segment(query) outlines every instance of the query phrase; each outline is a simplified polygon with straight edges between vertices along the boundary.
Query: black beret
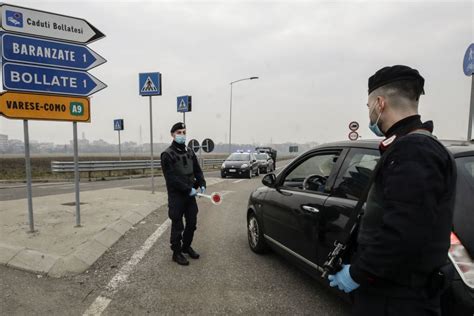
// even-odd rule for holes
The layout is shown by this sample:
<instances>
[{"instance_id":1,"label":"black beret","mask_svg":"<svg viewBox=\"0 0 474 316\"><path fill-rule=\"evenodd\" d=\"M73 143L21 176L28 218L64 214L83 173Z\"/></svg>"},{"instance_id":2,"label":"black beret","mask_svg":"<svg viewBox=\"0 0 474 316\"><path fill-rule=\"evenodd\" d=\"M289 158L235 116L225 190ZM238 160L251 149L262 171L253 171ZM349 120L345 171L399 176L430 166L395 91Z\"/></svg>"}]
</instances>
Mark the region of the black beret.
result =
<instances>
[{"instance_id":1,"label":"black beret","mask_svg":"<svg viewBox=\"0 0 474 316\"><path fill-rule=\"evenodd\" d=\"M178 130L183 129L187 128L186 127L184 123L180 122L179 122L175 124L174 124L171 129L171 133L173 133Z\"/></svg>"},{"instance_id":2,"label":"black beret","mask_svg":"<svg viewBox=\"0 0 474 316\"><path fill-rule=\"evenodd\" d=\"M418 84L418 89L417 93L424 94L424 79L417 70L403 65L395 65L382 68L369 78L368 83L368 92L369 94L376 89L393 82L405 80L417 82Z\"/></svg>"}]
</instances>

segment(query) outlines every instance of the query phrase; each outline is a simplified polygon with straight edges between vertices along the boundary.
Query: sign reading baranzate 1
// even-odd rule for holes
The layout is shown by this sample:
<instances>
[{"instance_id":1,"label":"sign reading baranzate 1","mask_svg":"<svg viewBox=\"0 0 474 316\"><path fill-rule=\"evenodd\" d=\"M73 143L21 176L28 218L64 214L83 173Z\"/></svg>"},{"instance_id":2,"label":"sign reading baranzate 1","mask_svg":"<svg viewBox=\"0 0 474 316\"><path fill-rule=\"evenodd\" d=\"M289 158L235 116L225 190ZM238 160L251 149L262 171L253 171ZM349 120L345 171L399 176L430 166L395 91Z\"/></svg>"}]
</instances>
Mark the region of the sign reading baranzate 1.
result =
<instances>
[{"instance_id":1,"label":"sign reading baranzate 1","mask_svg":"<svg viewBox=\"0 0 474 316\"><path fill-rule=\"evenodd\" d=\"M38 94L31 94L11 92L5 92L0 95L0 114L11 119L29 119L46 120L63 121L90 122L90 103L88 98L62 96Z\"/></svg>"},{"instance_id":2,"label":"sign reading baranzate 1","mask_svg":"<svg viewBox=\"0 0 474 316\"><path fill-rule=\"evenodd\" d=\"M472 43L468 48L466 51L463 62L463 68L465 75L470 76L472 76L474 73L474 43Z\"/></svg>"},{"instance_id":3,"label":"sign reading baranzate 1","mask_svg":"<svg viewBox=\"0 0 474 316\"><path fill-rule=\"evenodd\" d=\"M27 34L43 37L58 39L66 41L82 43L89 43L104 37L105 35L85 20L78 18L32 9L5 4L0 4L0 9L1 27L6 31Z\"/></svg>"},{"instance_id":4,"label":"sign reading baranzate 1","mask_svg":"<svg viewBox=\"0 0 474 316\"><path fill-rule=\"evenodd\" d=\"M106 62L106 60L86 46L75 44L67 43L44 39L36 38L13 34L3 34L1 38L2 55L4 62L7 61L45 65L82 70L88 70L93 68Z\"/></svg>"},{"instance_id":5,"label":"sign reading baranzate 1","mask_svg":"<svg viewBox=\"0 0 474 316\"><path fill-rule=\"evenodd\" d=\"M3 87L7 90L39 92L56 94L82 96L87 96L105 88L105 84L90 74L85 72L48 67L14 63L7 62L3 64Z\"/></svg>"},{"instance_id":6,"label":"sign reading baranzate 1","mask_svg":"<svg viewBox=\"0 0 474 316\"><path fill-rule=\"evenodd\" d=\"M160 95L162 94L161 79L161 73L157 72L152 72L154 73L139 73L139 94L142 96L149 96Z\"/></svg>"},{"instance_id":7,"label":"sign reading baranzate 1","mask_svg":"<svg viewBox=\"0 0 474 316\"><path fill-rule=\"evenodd\" d=\"M181 97L177 97L177 112L191 112L192 110L192 96L179 96Z\"/></svg>"}]
</instances>

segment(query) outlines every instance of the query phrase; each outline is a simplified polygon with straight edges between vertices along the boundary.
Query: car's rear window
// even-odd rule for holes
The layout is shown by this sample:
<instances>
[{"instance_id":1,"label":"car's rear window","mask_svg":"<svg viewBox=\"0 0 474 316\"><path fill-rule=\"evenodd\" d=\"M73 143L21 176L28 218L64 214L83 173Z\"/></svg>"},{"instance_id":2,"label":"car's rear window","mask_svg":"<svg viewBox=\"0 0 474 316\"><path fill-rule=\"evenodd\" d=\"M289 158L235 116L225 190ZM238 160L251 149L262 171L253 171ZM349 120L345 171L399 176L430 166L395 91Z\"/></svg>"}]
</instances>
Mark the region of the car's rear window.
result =
<instances>
[{"instance_id":1,"label":"car's rear window","mask_svg":"<svg viewBox=\"0 0 474 316\"><path fill-rule=\"evenodd\" d=\"M226 160L233 161L249 161L250 159L250 154L246 153L233 153L235 154L231 154Z\"/></svg>"},{"instance_id":2,"label":"car's rear window","mask_svg":"<svg viewBox=\"0 0 474 316\"><path fill-rule=\"evenodd\" d=\"M474 156L467 157L456 158L457 170L457 179L456 198L454 216L454 230L463 244L466 248L472 257L474 257L474 230L471 228L474 227Z\"/></svg>"},{"instance_id":3,"label":"car's rear window","mask_svg":"<svg viewBox=\"0 0 474 316\"><path fill-rule=\"evenodd\" d=\"M257 159L263 160L268 158L267 154L256 154Z\"/></svg>"}]
</instances>

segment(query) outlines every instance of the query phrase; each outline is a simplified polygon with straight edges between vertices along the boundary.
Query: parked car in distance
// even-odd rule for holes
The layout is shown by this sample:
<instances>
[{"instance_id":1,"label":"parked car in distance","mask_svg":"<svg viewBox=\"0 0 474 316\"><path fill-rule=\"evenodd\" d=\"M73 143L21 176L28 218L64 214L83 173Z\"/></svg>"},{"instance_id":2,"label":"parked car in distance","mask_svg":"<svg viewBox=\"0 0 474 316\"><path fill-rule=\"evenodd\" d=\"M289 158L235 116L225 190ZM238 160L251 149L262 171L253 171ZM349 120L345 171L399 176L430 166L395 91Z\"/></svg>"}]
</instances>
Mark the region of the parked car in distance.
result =
<instances>
[{"instance_id":1,"label":"parked car in distance","mask_svg":"<svg viewBox=\"0 0 474 316\"><path fill-rule=\"evenodd\" d=\"M232 153L223 163L221 167L221 177L224 178L228 176L237 176L250 178L254 175L257 176L260 174L259 169L259 163L253 153L238 152L236 153Z\"/></svg>"},{"instance_id":2,"label":"parked car in distance","mask_svg":"<svg viewBox=\"0 0 474 316\"><path fill-rule=\"evenodd\" d=\"M257 160L259 163L259 167L260 173L266 173L274 171L274 166L273 159L266 153L256 153L255 155Z\"/></svg>"}]
</instances>

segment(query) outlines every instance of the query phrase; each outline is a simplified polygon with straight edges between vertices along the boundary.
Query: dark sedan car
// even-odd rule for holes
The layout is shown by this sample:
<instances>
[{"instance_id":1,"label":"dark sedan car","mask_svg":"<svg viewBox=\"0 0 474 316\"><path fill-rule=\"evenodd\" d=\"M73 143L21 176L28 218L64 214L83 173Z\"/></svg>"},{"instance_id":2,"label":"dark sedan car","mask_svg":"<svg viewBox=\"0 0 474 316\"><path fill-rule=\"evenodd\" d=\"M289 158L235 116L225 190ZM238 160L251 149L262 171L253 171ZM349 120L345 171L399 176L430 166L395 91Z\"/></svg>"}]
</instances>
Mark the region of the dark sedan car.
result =
<instances>
[{"instance_id":1,"label":"dark sedan car","mask_svg":"<svg viewBox=\"0 0 474 316\"><path fill-rule=\"evenodd\" d=\"M260 174L259 169L259 164L254 154L252 153L233 153L224 161L221 167L221 177L224 178L228 176L242 176L250 178L254 175L258 176Z\"/></svg>"},{"instance_id":2,"label":"dark sedan car","mask_svg":"<svg viewBox=\"0 0 474 316\"><path fill-rule=\"evenodd\" d=\"M247 216L247 228L250 248L257 253L261 253L270 248L288 258L316 278L321 280L322 267L336 240L340 239L343 228L363 191L379 158L378 141L358 141L334 143L320 146L303 154L294 160L277 175L269 174L264 177L263 182L266 186L258 189L252 193L249 202ZM454 221L449 259L455 269L455 277L452 285L443 297L443 315L473 315L474 307L474 228L474 145L466 143L444 143L456 159L458 175Z\"/></svg>"},{"instance_id":3,"label":"dark sedan car","mask_svg":"<svg viewBox=\"0 0 474 316\"><path fill-rule=\"evenodd\" d=\"M257 160L259 163L259 169L261 173L266 173L274 171L274 163L272 158L266 153L256 153L255 155Z\"/></svg>"}]
</instances>

